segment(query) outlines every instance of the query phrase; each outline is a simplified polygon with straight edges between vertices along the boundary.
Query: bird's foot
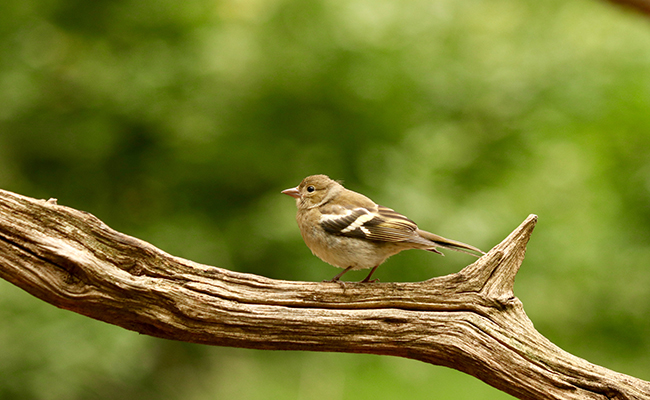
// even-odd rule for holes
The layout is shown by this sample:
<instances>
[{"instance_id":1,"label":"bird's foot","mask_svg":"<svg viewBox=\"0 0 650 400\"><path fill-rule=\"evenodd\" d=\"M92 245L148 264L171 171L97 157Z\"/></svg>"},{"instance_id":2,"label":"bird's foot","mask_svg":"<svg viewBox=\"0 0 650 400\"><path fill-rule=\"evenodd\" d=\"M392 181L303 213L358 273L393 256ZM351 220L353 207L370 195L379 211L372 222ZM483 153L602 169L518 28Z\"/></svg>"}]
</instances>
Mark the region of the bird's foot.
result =
<instances>
[{"instance_id":1,"label":"bird's foot","mask_svg":"<svg viewBox=\"0 0 650 400\"><path fill-rule=\"evenodd\" d=\"M344 289L346 289L346 284L344 281L340 281L338 276L330 280L324 280L321 282L326 283L337 283Z\"/></svg>"},{"instance_id":2,"label":"bird's foot","mask_svg":"<svg viewBox=\"0 0 650 400\"><path fill-rule=\"evenodd\" d=\"M358 283L372 283L377 282L380 280L378 279L369 280L375 271L377 269L378 265L374 267L373 267L368 275L362 280Z\"/></svg>"},{"instance_id":3,"label":"bird's foot","mask_svg":"<svg viewBox=\"0 0 650 400\"><path fill-rule=\"evenodd\" d=\"M379 280L381 279L377 278L371 280L366 278L367 279L364 279L358 282L361 283L373 283L381 281Z\"/></svg>"},{"instance_id":4,"label":"bird's foot","mask_svg":"<svg viewBox=\"0 0 650 400\"><path fill-rule=\"evenodd\" d=\"M327 282L331 283L335 282L339 282L344 286L345 286L344 282L341 282L340 279L345 273L352 269L352 266L346 267L343 271L338 274L333 278L330 280L326 280L322 282Z\"/></svg>"}]
</instances>

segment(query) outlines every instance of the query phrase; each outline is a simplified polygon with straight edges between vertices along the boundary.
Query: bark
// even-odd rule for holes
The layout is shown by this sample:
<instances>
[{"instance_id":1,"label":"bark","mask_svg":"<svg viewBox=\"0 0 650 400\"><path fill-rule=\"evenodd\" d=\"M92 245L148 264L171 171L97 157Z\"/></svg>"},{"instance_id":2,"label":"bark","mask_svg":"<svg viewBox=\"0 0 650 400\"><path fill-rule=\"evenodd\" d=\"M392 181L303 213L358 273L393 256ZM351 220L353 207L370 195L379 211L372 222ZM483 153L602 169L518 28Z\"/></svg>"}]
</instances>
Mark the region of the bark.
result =
<instances>
[{"instance_id":1,"label":"bark","mask_svg":"<svg viewBox=\"0 0 650 400\"><path fill-rule=\"evenodd\" d=\"M93 215L47 201L33 199L0 190L0 277L53 305L148 335L194 343L260 349L329 351L400 356L449 367L468 373L503 391L522 399L650 399L650 383L590 363L558 348L536 331L513 292L515 277L524 258L526 245L537 220L535 215L530 216L504 240L475 262L457 273L415 283L318 283L275 280L200 264L172 256L143 241L112 230Z\"/></svg>"}]
</instances>

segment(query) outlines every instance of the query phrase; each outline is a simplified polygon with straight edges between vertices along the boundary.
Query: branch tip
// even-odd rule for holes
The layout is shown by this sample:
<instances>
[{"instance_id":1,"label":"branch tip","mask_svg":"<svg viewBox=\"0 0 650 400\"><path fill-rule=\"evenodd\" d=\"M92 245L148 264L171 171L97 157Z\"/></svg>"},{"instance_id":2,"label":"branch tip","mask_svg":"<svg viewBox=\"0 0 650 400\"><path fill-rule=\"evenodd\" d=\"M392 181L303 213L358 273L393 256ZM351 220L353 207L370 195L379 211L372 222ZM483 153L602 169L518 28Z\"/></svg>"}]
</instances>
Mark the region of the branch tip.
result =
<instances>
[{"instance_id":1,"label":"branch tip","mask_svg":"<svg viewBox=\"0 0 650 400\"><path fill-rule=\"evenodd\" d=\"M526 247L529 240L536 225L538 217L534 214L530 214L512 233L491 251L502 251L503 255L500 261L495 268L483 289L484 293L490 297L497 298L509 298L513 297L514 285L515 278L525 257Z\"/></svg>"},{"instance_id":2,"label":"branch tip","mask_svg":"<svg viewBox=\"0 0 650 400\"><path fill-rule=\"evenodd\" d=\"M531 214L500 243L494 247L474 263L466 267L462 272L465 276L471 276L472 286L488 297L502 300L512 298L515 277L524 259L527 244L537 221L537 215Z\"/></svg>"}]
</instances>

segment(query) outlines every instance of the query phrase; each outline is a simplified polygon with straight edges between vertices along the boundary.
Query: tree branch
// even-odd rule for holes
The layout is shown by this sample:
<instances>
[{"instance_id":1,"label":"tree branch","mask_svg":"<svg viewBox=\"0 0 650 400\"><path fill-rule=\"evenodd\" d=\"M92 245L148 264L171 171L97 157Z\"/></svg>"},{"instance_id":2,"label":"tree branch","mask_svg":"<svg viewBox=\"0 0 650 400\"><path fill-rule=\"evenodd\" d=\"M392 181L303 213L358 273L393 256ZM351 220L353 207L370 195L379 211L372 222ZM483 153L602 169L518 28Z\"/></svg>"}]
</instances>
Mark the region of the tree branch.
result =
<instances>
[{"instance_id":1,"label":"tree branch","mask_svg":"<svg viewBox=\"0 0 650 400\"><path fill-rule=\"evenodd\" d=\"M513 292L514 278L524 258L526 245L537 220L532 214L502 242L474 263L457 273L416 283L345 284L281 281L200 264L172 256L143 241L114 231L89 213L0 190L0 277L53 305L132 330L157 337L204 344L261 349L329 351L390 355L410 358L463 371L521 399L650 399L650 383L591 364L558 348L536 331Z\"/></svg>"},{"instance_id":2,"label":"tree branch","mask_svg":"<svg viewBox=\"0 0 650 400\"><path fill-rule=\"evenodd\" d=\"M624 7L646 15L646 16L650 15L650 0L609 0L610 2L618 4Z\"/></svg>"}]
</instances>

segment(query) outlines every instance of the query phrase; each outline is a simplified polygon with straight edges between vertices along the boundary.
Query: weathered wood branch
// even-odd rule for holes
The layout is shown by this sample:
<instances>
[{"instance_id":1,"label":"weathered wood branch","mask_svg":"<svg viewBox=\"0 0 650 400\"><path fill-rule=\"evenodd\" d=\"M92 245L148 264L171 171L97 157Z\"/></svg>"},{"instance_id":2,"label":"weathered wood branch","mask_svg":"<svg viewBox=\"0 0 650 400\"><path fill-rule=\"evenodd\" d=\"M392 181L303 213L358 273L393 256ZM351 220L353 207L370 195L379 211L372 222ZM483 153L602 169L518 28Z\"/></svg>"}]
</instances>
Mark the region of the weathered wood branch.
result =
<instances>
[{"instance_id":1,"label":"weathered wood branch","mask_svg":"<svg viewBox=\"0 0 650 400\"><path fill-rule=\"evenodd\" d=\"M172 256L143 241L114 231L89 213L0 190L0 277L53 305L148 335L194 343L262 349L330 351L401 356L463 371L521 399L650 399L650 383L591 364L558 348L536 331L513 292L514 279L524 258L526 245L536 222L536 216L531 215L501 243L475 262L457 273L416 283L347 284L280 281L199 264Z\"/></svg>"}]
</instances>

